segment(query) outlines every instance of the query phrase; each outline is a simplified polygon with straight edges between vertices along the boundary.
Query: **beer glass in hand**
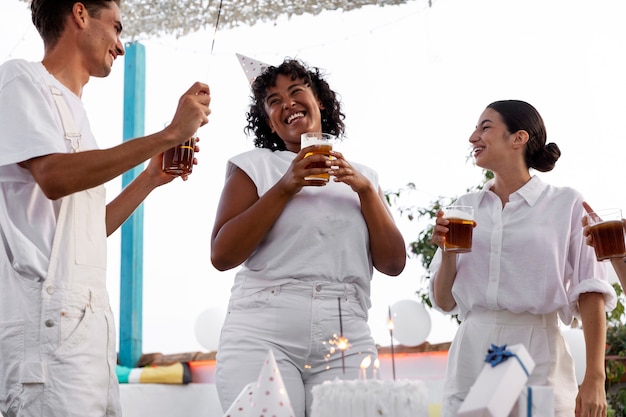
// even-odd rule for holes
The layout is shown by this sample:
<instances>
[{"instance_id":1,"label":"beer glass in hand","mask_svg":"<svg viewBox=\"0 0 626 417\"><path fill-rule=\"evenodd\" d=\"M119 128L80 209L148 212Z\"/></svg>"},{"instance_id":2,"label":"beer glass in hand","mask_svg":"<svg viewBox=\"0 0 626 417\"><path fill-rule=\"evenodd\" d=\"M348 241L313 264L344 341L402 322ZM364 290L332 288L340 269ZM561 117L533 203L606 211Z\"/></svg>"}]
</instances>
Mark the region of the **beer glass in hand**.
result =
<instances>
[{"instance_id":1,"label":"beer glass in hand","mask_svg":"<svg viewBox=\"0 0 626 417\"><path fill-rule=\"evenodd\" d=\"M622 258L626 257L626 246L625 241L624 226L620 209L605 209L592 212L586 214L589 231L592 237L597 261L607 260L613 258Z\"/></svg>"},{"instance_id":2,"label":"beer glass in hand","mask_svg":"<svg viewBox=\"0 0 626 417\"><path fill-rule=\"evenodd\" d=\"M449 230L445 237L443 248L445 252L451 252L462 253L471 252L474 223L473 216L473 207L469 206L454 205L445 207L443 217L449 221L447 227Z\"/></svg>"},{"instance_id":3,"label":"beer glass in hand","mask_svg":"<svg viewBox=\"0 0 626 417\"><path fill-rule=\"evenodd\" d=\"M330 152L333 147L333 142L337 140L337 137L331 134L316 132L310 132L301 134L301 148L303 148L314 145L321 145L312 152L306 153L305 158L315 154L322 154L331 159ZM330 177L329 173L322 173L305 177L305 180L318 180L329 181ZM308 168L326 168L325 162L313 162L306 167Z\"/></svg>"}]
</instances>

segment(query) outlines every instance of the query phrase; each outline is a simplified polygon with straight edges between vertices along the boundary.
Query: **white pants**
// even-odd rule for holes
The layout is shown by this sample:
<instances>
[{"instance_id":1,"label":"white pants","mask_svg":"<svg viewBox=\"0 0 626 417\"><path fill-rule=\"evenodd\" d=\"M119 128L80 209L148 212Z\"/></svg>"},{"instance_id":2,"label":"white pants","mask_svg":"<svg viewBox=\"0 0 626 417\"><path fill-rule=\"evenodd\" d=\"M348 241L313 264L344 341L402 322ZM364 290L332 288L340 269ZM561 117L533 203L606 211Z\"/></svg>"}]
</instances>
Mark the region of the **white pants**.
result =
<instances>
[{"instance_id":1,"label":"white pants","mask_svg":"<svg viewBox=\"0 0 626 417\"><path fill-rule=\"evenodd\" d=\"M354 285L319 282L275 286L244 298L231 299L217 354L216 381L219 396L223 410L227 410L240 392L248 384L257 380L268 350L272 349L286 387L296 417L310 416L311 388L315 385L331 379L356 379L359 375L359 365L366 355L372 355L372 361L376 358L376 348L367 323L367 313L358 299ZM339 298L341 302L341 311L343 334L352 346L344 352L343 362L340 351L331 354L329 341L340 335Z\"/></svg>"},{"instance_id":2,"label":"white pants","mask_svg":"<svg viewBox=\"0 0 626 417\"><path fill-rule=\"evenodd\" d=\"M575 376L573 359L558 326L558 319L556 313L540 315L526 313L516 314L506 311L489 311L485 312L471 312L461 324L453 341L449 353L446 380L444 386L444 397L442 407L442 417L453 417L457 415L457 411L484 366L484 361L491 343L498 346L505 345L524 344L536 365L528 380L528 385L540 385L552 387L554 391L555 409L555 417L570 417L574 415L575 401L578 389Z\"/></svg>"},{"instance_id":3,"label":"white pants","mask_svg":"<svg viewBox=\"0 0 626 417\"><path fill-rule=\"evenodd\" d=\"M7 417L116 417L121 415L118 384L115 371L116 357L116 333L106 288L106 233L104 219L105 202L104 186L67 196L62 203L55 235L48 274L43 283L23 277L13 269L8 254L0 253L0 414Z\"/></svg>"}]
</instances>

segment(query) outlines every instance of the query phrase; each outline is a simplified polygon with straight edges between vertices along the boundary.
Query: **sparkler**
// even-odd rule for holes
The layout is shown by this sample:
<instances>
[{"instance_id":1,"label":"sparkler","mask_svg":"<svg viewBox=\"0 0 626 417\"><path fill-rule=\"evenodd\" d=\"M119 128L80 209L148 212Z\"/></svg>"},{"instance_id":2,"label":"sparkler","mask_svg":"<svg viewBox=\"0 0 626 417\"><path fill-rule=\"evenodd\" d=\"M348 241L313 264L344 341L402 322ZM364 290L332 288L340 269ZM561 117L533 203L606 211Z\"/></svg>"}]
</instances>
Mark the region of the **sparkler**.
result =
<instances>
[{"instance_id":1,"label":"sparkler","mask_svg":"<svg viewBox=\"0 0 626 417\"><path fill-rule=\"evenodd\" d=\"M393 331L394 327L391 310L390 306L388 306L388 327L390 335L391 347L392 369L393 374L393 378L394 382L396 380L395 363L395 354L394 350Z\"/></svg>"},{"instance_id":2,"label":"sparkler","mask_svg":"<svg viewBox=\"0 0 626 417\"><path fill-rule=\"evenodd\" d=\"M347 349L347 339L344 338L343 333L342 313L341 304L341 297L338 297L339 322L340 326L340 336L338 348L341 350L342 362L342 369L344 375L345 373L345 349Z\"/></svg>"}]
</instances>

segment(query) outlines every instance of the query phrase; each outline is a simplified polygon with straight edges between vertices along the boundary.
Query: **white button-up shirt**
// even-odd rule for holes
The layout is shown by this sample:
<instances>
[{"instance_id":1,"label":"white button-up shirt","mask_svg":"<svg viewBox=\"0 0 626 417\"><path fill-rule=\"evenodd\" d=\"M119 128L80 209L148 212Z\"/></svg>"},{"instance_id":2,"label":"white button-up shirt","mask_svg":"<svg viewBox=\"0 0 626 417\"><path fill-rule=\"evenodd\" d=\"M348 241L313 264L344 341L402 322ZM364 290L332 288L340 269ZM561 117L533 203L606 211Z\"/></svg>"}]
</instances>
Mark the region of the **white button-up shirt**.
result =
<instances>
[{"instance_id":1,"label":"white button-up shirt","mask_svg":"<svg viewBox=\"0 0 626 417\"><path fill-rule=\"evenodd\" d=\"M579 317L578 298L581 293L596 292L605 294L605 307L608 312L616 306L616 293L607 280L606 266L596 261L593 249L586 244L582 232L581 220L584 214L582 195L572 188L550 186L534 176L523 187L510 195L508 203L503 207L500 198L490 190L494 180L487 183L483 190L458 197L457 204L473 206L476 225L473 232L472 252L457 255L457 273L452 290L457 306L449 314L458 314L461 321L470 311L507 310L515 313L528 312L535 314L543 314L557 311L564 323L570 323L574 315ZM443 311L435 302L433 295L433 283L441 262L440 248L436 253L430 265L431 278L430 295L436 309Z\"/></svg>"}]
</instances>

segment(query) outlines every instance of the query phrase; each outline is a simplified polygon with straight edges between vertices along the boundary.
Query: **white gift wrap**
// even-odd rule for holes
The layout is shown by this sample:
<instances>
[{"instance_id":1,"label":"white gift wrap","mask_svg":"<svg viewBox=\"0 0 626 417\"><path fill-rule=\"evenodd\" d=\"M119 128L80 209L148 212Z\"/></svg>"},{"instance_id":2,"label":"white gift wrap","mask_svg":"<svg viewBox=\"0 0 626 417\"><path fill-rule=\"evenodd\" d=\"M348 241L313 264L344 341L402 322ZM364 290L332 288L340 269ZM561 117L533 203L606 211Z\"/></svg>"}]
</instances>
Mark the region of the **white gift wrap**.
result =
<instances>
[{"instance_id":1,"label":"white gift wrap","mask_svg":"<svg viewBox=\"0 0 626 417\"><path fill-rule=\"evenodd\" d=\"M494 366L487 362L458 410L458 417L507 417L512 410L523 388L527 382L529 374L533 371L535 364L525 347L521 344L516 344L508 347L504 346L500 347L492 346L492 348L503 349L512 356Z\"/></svg>"},{"instance_id":2,"label":"white gift wrap","mask_svg":"<svg viewBox=\"0 0 626 417\"><path fill-rule=\"evenodd\" d=\"M554 395L552 387L540 386L528 386L523 389L519 398L517 406L511 414L511 417L554 417ZM530 413L528 406L531 402ZM513 413L517 410L517 414Z\"/></svg>"}]
</instances>

